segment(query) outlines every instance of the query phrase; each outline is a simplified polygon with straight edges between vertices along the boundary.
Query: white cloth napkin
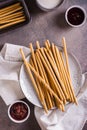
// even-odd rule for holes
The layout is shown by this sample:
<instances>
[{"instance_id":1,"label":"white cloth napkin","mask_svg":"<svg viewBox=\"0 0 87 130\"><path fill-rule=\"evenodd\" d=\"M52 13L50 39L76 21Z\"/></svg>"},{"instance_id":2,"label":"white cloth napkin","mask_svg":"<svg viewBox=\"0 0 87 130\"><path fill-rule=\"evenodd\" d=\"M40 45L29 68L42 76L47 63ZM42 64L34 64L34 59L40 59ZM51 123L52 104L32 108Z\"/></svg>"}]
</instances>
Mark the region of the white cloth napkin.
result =
<instances>
[{"instance_id":1,"label":"white cloth napkin","mask_svg":"<svg viewBox=\"0 0 87 130\"><path fill-rule=\"evenodd\" d=\"M13 101L24 98L24 93L23 95L22 91L20 87L19 80L19 75L21 64L22 66L21 56L19 52L19 49L22 48L23 48L23 50L26 56L30 53L30 50L27 48L22 46L14 45L6 43L2 49L0 53L0 95L7 105L11 104Z\"/></svg>"},{"instance_id":2,"label":"white cloth napkin","mask_svg":"<svg viewBox=\"0 0 87 130\"><path fill-rule=\"evenodd\" d=\"M85 82L84 84L83 82L83 86L78 96L78 106L71 104L72 105L67 105L65 109L65 112L62 112L57 109L49 111L49 112L50 113L46 114L43 109L36 107L35 110L35 116L42 130L82 130L83 127L87 119L87 81L85 80L84 80L84 76L83 75L83 79Z\"/></svg>"}]
</instances>

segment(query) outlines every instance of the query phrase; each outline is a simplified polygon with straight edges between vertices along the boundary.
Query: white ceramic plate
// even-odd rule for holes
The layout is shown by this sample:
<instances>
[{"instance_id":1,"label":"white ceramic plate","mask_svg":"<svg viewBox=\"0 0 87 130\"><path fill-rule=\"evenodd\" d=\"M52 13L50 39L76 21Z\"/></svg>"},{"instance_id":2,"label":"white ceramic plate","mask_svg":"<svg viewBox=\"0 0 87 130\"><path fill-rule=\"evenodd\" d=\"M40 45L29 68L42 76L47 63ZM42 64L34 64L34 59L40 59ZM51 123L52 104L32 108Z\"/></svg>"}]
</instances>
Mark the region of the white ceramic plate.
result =
<instances>
[{"instance_id":1,"label":"white ceramic plate","mask_svg":"<svg viewBox=\"0 0 87 130\"><path fill-rule=\"evenodd\" d=\"M43 107L42 106L39 101L36 93L29 77L29 76L26 71L26 69L24 63L21 67L20 72L20 84L23 92L26 98L33 104L39 107ZM81 87L82 81L82 75L81 68L76 58L75 59L75 55L74 57L71 53L68 53L69 63L71 76L73 87L74 85L74 89L76 96L77 96ZM25 59L27 59L27 61L29 61L29 57L31 56L29 56Z\"/></svg>"}]
</instances>

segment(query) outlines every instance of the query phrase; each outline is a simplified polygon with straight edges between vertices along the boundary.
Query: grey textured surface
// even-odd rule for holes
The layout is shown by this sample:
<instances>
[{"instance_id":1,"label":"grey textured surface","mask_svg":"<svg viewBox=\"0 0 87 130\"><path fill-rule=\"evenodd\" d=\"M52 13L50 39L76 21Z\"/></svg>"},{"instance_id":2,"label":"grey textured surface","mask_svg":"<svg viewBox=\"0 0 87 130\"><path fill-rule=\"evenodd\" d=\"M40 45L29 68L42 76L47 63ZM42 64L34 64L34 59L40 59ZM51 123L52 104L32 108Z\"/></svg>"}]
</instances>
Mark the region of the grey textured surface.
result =
<instances>
[{"instance_id":1,"label":"grey textured surface","mask_svg":"<svg viewBox=\"0 0 87 130\"><path fill-rule=\"evenodd\" d=\"M57 43L55 44L60 45L61 43L61 39L64 35L65 37L67 42L67 46L68 48L77 58L78 59L81 66L82 70L83 73L87 71L87 21L82 27L76 28L72 28L68 26L65 20L64 15L65 12L67 8L73 5L81 5L86 11L87 13L87 0L64 0L63 4L58 8L57 9L50 12L44 12L39 9L36 5L35 1L33 0L25 0L26 3L30 12L32 19L30 23L20 28L1 34L0 35L0 46L2 47L5 43L9 43L27 46L28 48L29 43L32 42L35 48L35 41L38 40L40 41L41 45L43 45L43 42L47 39L48 39L52 42ZM38 130L40 129L34 117L33 110L33 105L29 103L29 104L31 108L31 115L28 121L20 125L12 123L8 118L7 113L7 108L2 99L0 97L0 130ZM83 130L87 130L87 126L83 128L85 129Z\"/></svg>"}]
</instances>

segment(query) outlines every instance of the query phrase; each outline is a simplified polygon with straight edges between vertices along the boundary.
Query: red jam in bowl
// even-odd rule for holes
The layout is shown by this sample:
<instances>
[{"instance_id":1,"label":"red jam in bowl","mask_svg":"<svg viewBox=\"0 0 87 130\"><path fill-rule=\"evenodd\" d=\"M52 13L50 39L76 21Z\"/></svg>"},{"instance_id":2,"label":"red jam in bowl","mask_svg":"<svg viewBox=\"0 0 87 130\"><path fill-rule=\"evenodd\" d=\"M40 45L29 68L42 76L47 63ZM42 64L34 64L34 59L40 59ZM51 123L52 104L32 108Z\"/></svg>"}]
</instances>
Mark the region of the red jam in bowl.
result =
<instances>
[{"instance_id":1,"label":"red jam in bowl","mask_svg":"<svg viewBox=\"0 0 87 130\"><path fill-rule=\"evenodd\" d=\"M10 114L12 118L19 121L25 119L27 117L28 113L28 109L27 105L22 102L17 102L13 104L10 109Z\"/></svg>"},{"instance_id":2,"label":"red jam in bowl","mask_svg":"<svg viewBox=\"0 0 87 130\"><path fill-rule=\"evenodd\" d=\"M84 14L83 10L81 10L81 9L77 7L74 7L70 9L68 13L68 20L71 24L75 25L79 25L83 23L81 22L83 22L85 17Z\"/></svg>"}]
</instances>

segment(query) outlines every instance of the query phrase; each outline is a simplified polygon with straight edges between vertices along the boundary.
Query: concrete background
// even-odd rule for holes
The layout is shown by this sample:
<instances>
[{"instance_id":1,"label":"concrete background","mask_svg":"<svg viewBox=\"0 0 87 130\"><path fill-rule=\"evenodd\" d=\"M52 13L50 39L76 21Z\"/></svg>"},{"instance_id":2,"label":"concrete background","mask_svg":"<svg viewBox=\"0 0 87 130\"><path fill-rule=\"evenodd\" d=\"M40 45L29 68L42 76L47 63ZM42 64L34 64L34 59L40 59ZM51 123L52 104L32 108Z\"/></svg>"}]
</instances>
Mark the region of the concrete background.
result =
<instances>
[{"instance_id":1,"label":"concrete background","mask_svg":"<svg viewBox=\"0 0 87 130\"><path fill-rule=\"evenodd\" d=\"M44 44L43 42L47 39L49 39L52 43L53 41L56 45L60 45L61 43L61 39L64 35L65 37L67 42L67 46L70 52L71 51L76 56L80 64L82 69L82 73L86 72L87 70L87 20L86 23L81 27L77 28L73 28L67 25L67 24L64 17L65 12L67 8L73 5L81 5L86 11L87 13L87 0L64 0L64 1L61 6L57 8L57 9L50 12L44 12L39 9L36 4L35 0L25 0L26 3L32 19L30 23L24 26L8 32L1 34L0 35L0 49L6 43L10 43L19 45L23 45L27 47L28 47L29 43L32 42L35 48L35 41L38 40L39 40L42 47ZM9 119L7 115L7 107L1 98L0 99L0 130L40 130L40 129L35 119L33 110L34 108L34 106L25 99L29 104L31 109L31 114L30 118L26 122L22 124L18 124L12 123ZM87 130L87 124L84 128L84 130ZM1 6L1 1L0 4Z\"/></svg>"}]
</instances>

